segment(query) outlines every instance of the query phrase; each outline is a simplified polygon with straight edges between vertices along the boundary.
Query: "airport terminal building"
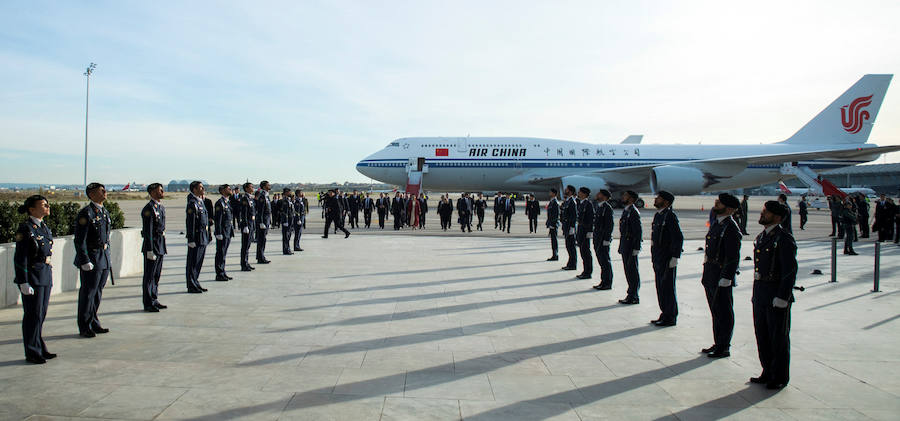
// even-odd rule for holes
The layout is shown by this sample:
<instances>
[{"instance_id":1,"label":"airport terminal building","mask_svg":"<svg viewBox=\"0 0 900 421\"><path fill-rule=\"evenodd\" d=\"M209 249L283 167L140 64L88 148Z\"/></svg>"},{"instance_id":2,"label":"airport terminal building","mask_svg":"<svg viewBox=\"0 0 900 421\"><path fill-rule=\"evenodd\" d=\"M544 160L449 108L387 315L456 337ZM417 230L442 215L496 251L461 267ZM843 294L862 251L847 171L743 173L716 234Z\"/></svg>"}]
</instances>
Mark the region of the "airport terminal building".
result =
<instances>
[{"instance_id":1,"label":"airport terminal building","mask_svg":"<svg viewBox=\"0 0 900 421\"><path fill-rule=\"evenodd\" d=\"M879 193L884 193L892 196L900 195L900 163L893 163L891 164L861 165L836 169L820 173L823 177L839 187L867 187L872 189Z\"/></svg>"}]
</instances>

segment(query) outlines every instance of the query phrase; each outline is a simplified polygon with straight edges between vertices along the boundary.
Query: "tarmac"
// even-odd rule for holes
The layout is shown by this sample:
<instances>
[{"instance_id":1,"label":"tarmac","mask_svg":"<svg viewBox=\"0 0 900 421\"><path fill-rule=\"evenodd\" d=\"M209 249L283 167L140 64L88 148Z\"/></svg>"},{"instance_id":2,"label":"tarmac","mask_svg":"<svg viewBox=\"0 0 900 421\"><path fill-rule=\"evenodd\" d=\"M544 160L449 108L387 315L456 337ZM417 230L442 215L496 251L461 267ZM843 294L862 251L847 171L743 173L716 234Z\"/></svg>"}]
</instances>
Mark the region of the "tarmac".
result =
<instances>
[{"instance_id":1,"label":"tarmac","mask_svg":"<svg viewBox=\"0 0 900 421\"><path fill-rule=\"evenodd\" d=\"M229 253L230 282L213 282L213 247L208 248L201 280L209 293L185 294L184 267L185 247L171 222L159 300L170 307L158 313L143 313L139 277L123 278L105 288L99 318L111 332L92 339L78 338L74 317L78 293L54 295L43 331L47 346L60 357L38 367L24 362L20 327L21 307L0 309L0 419L59 420L131 419L374 420L561 420L860 419L897 420L900 413L900 248L891 243L882 246L880 292L872 292L874 244L869 240L856 245L859 256L838 255L837 283L830 283L828 223L817 217L806 231L799 232L799 285L805 286L793 307L791 382L784 390L773 392L747 381L760 373L751 315L752 262L743 260L735 296L736 326L730 358L711 360L698 351L712 343L711 322L700 280L704 212L683 210L682 225L690 233L678 271L677 291L680 314L677 327L657 328L647 323L658 315L648 249L640 254L641 304L634 306L617 305L626 288L620 259L614 255L614 290L598 292L590 288L598 279L582 281L560 269L561 262L545 262L550 253L545 231L529 235L521 212L511 235L494 231L492 223L479 235L434 230L439 220L430 213L427 232L358 230L350 237L320 238L321 222L314 210L302 242L303 252L282 256L279 234L270 235L267 255L273 262L248 273L238 271L238 240ZM744 239L742 255L750 255L752 238ZM652 211L644 210L645 234Z\"/></svg>"}]
</instances>

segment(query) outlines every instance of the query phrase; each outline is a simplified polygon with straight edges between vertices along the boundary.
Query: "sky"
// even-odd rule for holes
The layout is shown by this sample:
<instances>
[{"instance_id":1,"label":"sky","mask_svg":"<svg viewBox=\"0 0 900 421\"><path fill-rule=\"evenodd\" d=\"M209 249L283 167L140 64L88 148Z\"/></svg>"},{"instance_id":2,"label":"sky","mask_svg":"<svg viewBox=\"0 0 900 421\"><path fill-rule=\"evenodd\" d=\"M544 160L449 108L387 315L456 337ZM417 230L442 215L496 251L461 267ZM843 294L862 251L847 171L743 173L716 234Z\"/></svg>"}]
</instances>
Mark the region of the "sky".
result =
<instances>
[{"instance_id":1,"label":"sky","mask_svg":"<svg viewBox=\"0 0 900 421\"><path fill-rule=\"evenodd\" d=\"M164 182L174 179L201 179L216 183L266 179L277 182L371 181L355 170L355 163L399 137L527 136L613 144L631 134L644 134L644 143L695 143L752 144L776 142L788 137L866 73L893 73L900 68L900 1L763 1L751 2L691 1L314 1L56 1L0 2L0 182L81 184L84 161L86 65L97 62L90 84L88 179L112 184ZM900 145L900 90L889 89L869 141L881 145ZM900 154L890 154L877 162L900 162Z\"/></svg>"}]
</instances>

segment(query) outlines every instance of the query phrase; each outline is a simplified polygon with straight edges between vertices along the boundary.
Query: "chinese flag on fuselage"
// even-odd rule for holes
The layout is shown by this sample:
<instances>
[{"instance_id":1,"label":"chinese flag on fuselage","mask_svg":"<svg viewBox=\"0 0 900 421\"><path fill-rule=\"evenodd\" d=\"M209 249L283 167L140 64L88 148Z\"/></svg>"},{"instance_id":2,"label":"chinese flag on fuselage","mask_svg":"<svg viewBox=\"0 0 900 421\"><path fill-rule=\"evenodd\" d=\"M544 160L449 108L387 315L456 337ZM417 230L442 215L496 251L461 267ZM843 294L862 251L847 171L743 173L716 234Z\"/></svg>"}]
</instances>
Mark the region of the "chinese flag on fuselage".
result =
<instances>
[{"instance_id":1,"label":"chinese flag on fuselage","mask_svg":"<svg viewBox=\"0 0 900 421\"><path fill-rule=\"evenodd\" d=\"M435 156L449 156L449 150L446 148L437 148L435 151Z\"/></svg>"}]
</instances>

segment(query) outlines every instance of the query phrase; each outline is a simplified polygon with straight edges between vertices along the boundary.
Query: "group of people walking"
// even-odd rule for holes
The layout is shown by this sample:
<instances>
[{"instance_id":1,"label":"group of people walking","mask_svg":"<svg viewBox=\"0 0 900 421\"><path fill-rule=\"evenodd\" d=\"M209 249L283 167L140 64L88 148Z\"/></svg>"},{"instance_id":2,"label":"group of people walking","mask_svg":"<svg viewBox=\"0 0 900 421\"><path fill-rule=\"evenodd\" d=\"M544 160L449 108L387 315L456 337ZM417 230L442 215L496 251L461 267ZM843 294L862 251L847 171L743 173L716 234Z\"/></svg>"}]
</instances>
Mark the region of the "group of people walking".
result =
<instances>
[{"instance_id":1,"label":"group of people walking","mask_svg":"<svg viewBox=\"0 0 900 421\"><path fill-rule=\"evenodd\" d=\"M779 201L767 201L760 213L758 221L763 228L754 243L753 319L762 373L749 381L763 384L770 389L782 389L789 381L789 345L790 311L797 271L796 245L792 234L782 226L788 222L789 208ZM582 271L575 278L590 279L593 273L593 250L600 266L601 282L593 287L598 290L611 290L613 281L610 251L614 228L613 208L610 204L611 193L603 188L593 194L587 187L576 188L568 185L560 202L557 189L551 189L546 222L550 238L552 255L547 261L559 260L557 238L560 227L563 231L568 260L562 270L577 270L578 254L582 261ZM741 212L742 202L732 194L722 193L715 199L712 211L714 216L705 239L703 269L701 280L712 318L713 344L700 350L711 358L729 358L734 325L733 294L740 258L742 230L734 215ZM676 275L684 240L679 220L672 206L676 197L667 191L659 191L654 200L655 212L651 226L650 251L660 315L650 323L659 327L676 326L678 313L676 290ZM642 227L640 211L635 205L639 194L627 190L620 198L624 207L619 218L619 241L617 250L621 258L628 287L626 296L618 302L625 305L639 304L640 276L638 270L638 259L642 249Z\"/></svg>"},{"instance_id":2,"label":"group of people walking","mask_svg":"<svg viewBox=\"0 0 900 421\"><path fill-rule=\"evenodd\" d=\"M840 198L836 196L828 196L828 202L831 214L832 230L829 236L844 240L844 254L857 255L853 248L853 243L862 238L870 238L870 205L866 196L861 193L857 193ZM875 205L874 219L871 226L871 231L877 233L877 242L893 241L900 244L900 213L893 199L881 194Z\"/></svg>"}]
</instances>

